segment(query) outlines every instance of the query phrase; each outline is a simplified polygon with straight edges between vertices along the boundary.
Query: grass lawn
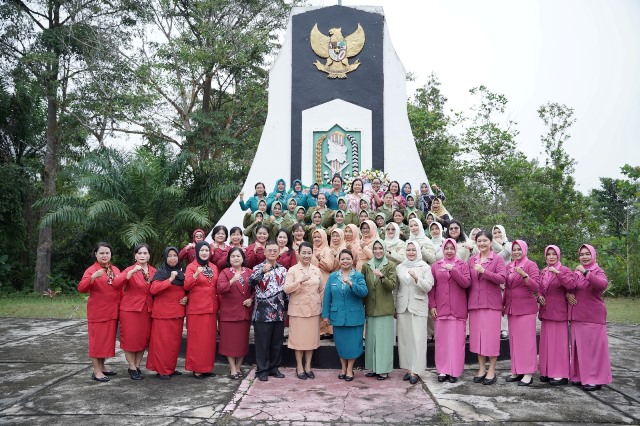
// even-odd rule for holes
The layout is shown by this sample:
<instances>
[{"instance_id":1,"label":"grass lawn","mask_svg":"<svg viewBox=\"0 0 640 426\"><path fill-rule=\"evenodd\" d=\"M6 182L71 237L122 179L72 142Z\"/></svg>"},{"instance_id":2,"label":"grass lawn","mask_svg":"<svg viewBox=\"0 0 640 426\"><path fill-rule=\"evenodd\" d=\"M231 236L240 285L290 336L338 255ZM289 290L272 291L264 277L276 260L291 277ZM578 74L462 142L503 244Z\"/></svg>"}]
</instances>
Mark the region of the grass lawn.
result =
<instances>
[{"instance_id":1,"label":"grass lawn","mask_svg":"<svg viewBox=\"0 0 640 426\"><path fill-rule=\"evenodd\" d=\"M35 294L0 295L0 317L56 318L62 319L67 318L86 318L86 301L89 296L84 294L56 295L52 300L47 296ZM609 321L615 323L640 324L640 298L605 298Z\"/></svg>"},{"instance_id":2,"label":"grass lawn","mask_svg":"<svg viewBox=\"0 0 640 426\"><path fill-rule=\"evenodd\" d=\"M46 318L72 319L86 318L86 301L89 295L83 294L57 295L51 300L49 296L34 294L17 294L13 295L4 295L0 296L0 317Z\"/></svg>"}]
</instances>

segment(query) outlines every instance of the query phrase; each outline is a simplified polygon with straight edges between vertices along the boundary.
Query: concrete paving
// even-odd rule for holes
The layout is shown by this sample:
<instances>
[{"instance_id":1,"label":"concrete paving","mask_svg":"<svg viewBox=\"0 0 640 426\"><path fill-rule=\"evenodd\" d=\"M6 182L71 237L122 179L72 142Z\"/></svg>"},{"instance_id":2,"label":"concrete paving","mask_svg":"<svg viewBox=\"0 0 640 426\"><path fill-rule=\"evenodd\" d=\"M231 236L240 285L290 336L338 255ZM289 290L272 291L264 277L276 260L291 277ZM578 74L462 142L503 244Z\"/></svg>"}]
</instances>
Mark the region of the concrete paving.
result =
<instances>
[{"instance_id":1,"label":"concrete paving","mask_svg":"<svg viewBox=\"0 0 640 426\"><path fill-rule=\"evenodd\" d=\"M439 383L432 368L422 375L423 383L413 386L401 379L404 371L396 369L386 381L365 378L363 371L356 371L355 381L347 382L337 379L338 370L315 370L316 379L303 381L296 378L294 368L283 368L284 379L271 378L268 382L254 381L252 366L246 366L244 381L228 379L228 367L220 362L215 367L216 377L197 381L187 373L164 382L148 371L143 381L133 381L128 378L122 351L107 363L119 373L109 384L91 381L86 342L86 320L0 319L0 424L129 425L181 425L186 424L262 425L475 424L481 422L493 424L640 424L640 345L640 326L609 324L609 332L614 382L600 391L588 393L570 385L557 388L539 382L537 374L533 386L523 388L503 380L509 373L509 361L500 361L498 365L500 380L493 386L481 386L470 381L476 370L471 364L457 383ZM184 359L180 358L179 369L184 369Z\"/></svg>"}]
</instances>

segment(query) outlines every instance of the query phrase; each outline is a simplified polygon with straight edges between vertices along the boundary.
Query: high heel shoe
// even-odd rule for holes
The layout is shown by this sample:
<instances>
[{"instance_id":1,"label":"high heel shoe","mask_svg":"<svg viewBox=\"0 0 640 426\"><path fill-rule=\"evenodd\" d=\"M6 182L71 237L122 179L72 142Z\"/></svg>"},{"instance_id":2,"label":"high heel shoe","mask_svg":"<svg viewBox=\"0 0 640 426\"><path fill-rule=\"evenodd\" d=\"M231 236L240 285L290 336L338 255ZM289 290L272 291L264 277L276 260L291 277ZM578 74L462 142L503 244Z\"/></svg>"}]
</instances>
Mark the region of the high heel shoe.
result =
<instances>
[{"instance_id":1,"label":"high heel shoe","mask_svg":"<svg viewBox=\"0 0 640 426\"><path fill-rule=\"evenodd\" d=\"M92 380L100 382L106 382L110 381L109 377L101 377L99 378L95 376L95 373L92 373L92 377L91 375Z\"/></svg>"},{"instance_id":2,"label":"high heel shoe","mask_svg":"<svg viewBox=\"0 0 640 426\"><path fill-rule=\"evenodd\" d=\"M138 373L137 369L130 369L128 368L127 370L132 380L140 380L144 377L139 373Z\"/></svg>"},{"instance_id":3,"label":"high heel shoe","mask_svg":"<svg viewBox=\"0 0 640 426\"><path fill-rule=\"evenodd\" d=\"M487 374L485 373L484 375L480 376L474 376L473 378L473 382L476 383L483 383L483 382L485 379Z\"/></svg>"}]
</instances>

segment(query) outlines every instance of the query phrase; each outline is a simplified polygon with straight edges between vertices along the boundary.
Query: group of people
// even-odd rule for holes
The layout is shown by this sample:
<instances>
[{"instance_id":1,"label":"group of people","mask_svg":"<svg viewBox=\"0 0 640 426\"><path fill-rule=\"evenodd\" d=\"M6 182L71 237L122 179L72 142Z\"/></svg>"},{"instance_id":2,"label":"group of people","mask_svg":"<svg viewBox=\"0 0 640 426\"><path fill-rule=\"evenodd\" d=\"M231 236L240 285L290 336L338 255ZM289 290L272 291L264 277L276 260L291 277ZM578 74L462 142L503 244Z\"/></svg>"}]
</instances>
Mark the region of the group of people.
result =
<instances>
[{"instance_id":1,"label":"group of people","mask_svg":"<svg viewBox=\"0 0 640 426\"><path fill-rule=\"evenodd\" d=\"M467 333L471 351L478 355L479 367L472 382L490 385L497 381L495 367L500 348L501 317L508 317L512 374L506 380L527 387L539 366L540 380L557 386L571 382L593 391L612 381L602 295L607 286L607 277L597 264L595 249L587 243L579 248L579 264L573 271L560 263L561 250L553 244L545 249L546 266L542 271L527 257L528 247L524 240L508 241L504 227L497 225L489 231L473 228L467 237L461 224L444 209L442 190L422 184L417 194L411 194L411 185L392 182L385 191L379 179L374 179L370 190L357 178L351 184L349 194L342 193L342 178L334 176L331 189L322 193L316 184L306 190L298 179L287 193L284 179L277 180L273 193L267 194L263 183L256 184L256 194L241 205L250 211L246 228L217 226L212 230L209 244L203 230L194 230L192 242L179 251L174 247L165 248L163 261L157 271L149 263L149 248L144 243L134 249L135 264L121 272L110 263L111 246L100 242L93 251L96 261L85 273L77 289L90 293L88 306L89 346L94 381L108 381L113 372L105 368L104 359L115 355L115 333L119 322L121 344L132 380L143 378L140 366L144 352L148 347L147 368L166 380L175 374L185 315L187 319L186 368L198 379L212 374L219 330L218 352L228 358L231 378L240 378L243 358L248 353L250 328L253 323L257 379L285 377L279 370L286 321L289 327L288 347L295 351L297 377L302 380L313 379L312 356L322 336L333 336L341 364L340 380L352 381L354 361L364 352L366 376L385 381L393 367L393 350L397 334L400 367L407 371L403 378L415 384L426 367L427 338L435 332L435 363L439 382L456 382L463 373ZM541 322L539 361L536 340L536 316ZM245 246L243 236L249 236L250 244Z\"/></svg>"}]
</instances>

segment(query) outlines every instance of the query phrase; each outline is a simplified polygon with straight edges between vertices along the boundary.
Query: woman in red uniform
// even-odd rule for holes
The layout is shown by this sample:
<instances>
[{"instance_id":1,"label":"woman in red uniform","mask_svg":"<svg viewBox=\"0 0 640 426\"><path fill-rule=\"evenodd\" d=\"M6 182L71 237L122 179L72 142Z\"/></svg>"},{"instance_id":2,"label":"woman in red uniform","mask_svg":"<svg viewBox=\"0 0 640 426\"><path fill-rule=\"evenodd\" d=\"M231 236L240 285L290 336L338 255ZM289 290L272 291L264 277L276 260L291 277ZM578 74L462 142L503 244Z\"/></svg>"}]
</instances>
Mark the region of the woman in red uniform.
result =
<instances>
[{"instance_id":1,"label":"woman in red uniform","mask_svg":"<svg viewBox=\"0 0 640 426\"><path fill-rule=\"evenodd\" d=\"M189 302L187 306L187 341L185 370L193 371L194 377L201 379L207 376L215 376L212 372L214 365L217 329L216 322L216 317L218 309L217 292L217 285L218 271L216 266L209 261L210 255L210 248L208 242L202 241L197 243L195 248L197 255L196 260L188 265L185 274L184 290L189 291Z\"/></svg>"},{"instance_id":2,"label":"woman in red uniform","mask_svg":"<svg viewBox=\"0 0 640 426\"><path fill-rule=\"evenodd\" d=\"M246 257L246 263L247 267L251 269L255 266L261 263L265 260L264 248L268 238L269 232L269 228L265 225L258 225L255 230L256 238L255 242L248 246L245 251Z\"/></svg>"},{"instance_id":3,"label":"woman in red uniform","mask_svg":"<svg viewBox=\"0 0 640 426\"><path fill-rule=\"evenodd\" d=\"M149 288L156 271L148 262L150 257L149 246L143 243L135 247L134 252L136 263L127 268L114 279L113 285L117 290L124 289L124 294L120 306L120 346L125 354L125 358L129 365L128 370L131 379L140 381L143 377L140 367L145 350L148 346L151 332L151 316L152 300Z\"/></svg>"},{"instance_id":4,"label":"woman in red uniform","mask_svg":"<svg viewBox=\"0 0 640 426\"><path fill-rule=\"evenodd\" d=\"M244 252L239 248L234 247L229 252L226 268L221 269L217 285L217 290L221 300L220 309L220 332L219 353L227 356L230 368L230 378L239 380L242 376L241 367L244 356L248 353L253 299L253 289L249 285L249 278L253 271L245 267L246 259Z\"/></svg>"},{"instance_id":5,"label":"woman in red uniform","mask_svg":"<svg viewBox=\"0 0 640 426\"><path fill-rule=\"evenodd\" d=\"M536 319L538 311L537 294L540 290L540 274L537 264L527 258L528 246L524 240L516 240L512 245L512 256L514 260L508 265L504 297L504 311L508 319L511 366L512 375L506 378L507 382L518 382L519 387L531 385L533 373L537 370Z\"/></svg>"},{"instance_id":6,"label":"woman in red uniform","mask_svg":"<svg viewBox=\"0 0 640 426\"><path fill-rule=\"evenodd\" d=\"M211 244L211 257L210 261L215 264L218 270L222 270L226 265L228 253L230 246L226 244L229 232L227 228L223 225L218 225L213 228L212 233L213 242Z\"/></svg>"},{"instance_id":7,"label":"woman in red uniform","mask_svg":"<svg viewBox=\"0 0 640 426\"><path fill-rule=\"evenodd\" d=\"M279 249L279 255L276 262L280 264L288 270L291 267L298 263L297 256L295 252L292 248L293 238L291 234L288 230L284 229L280 229L277 234L276 239L277 244Z\"/></svg>"},{"instance_id":8,"label":"woman in red uniform","mask_svg":"<svg viewBox=\"0 0 640 426\"><path fill-rule=\"evenodd\" d=\"M196 258L195 245L199 242L204 240L205 236L205 232L201 229L196 229L192 234L192 242L188 244L180 251L179 256L179 261L181 262L186 261L187 265L193 262Z\"/></svg>"},{"instance_id":9,"label":"woman in red uniform","mask_svg":"<svg viewBox=\"0 0 640 426\"><path fill-rule=\"evenodd\" d=\"M82 278L77 287L79 292L89 293L87 308L89 355L91 359L93 368L92 379L101 382L109 382L109 376L117 374L106 369L104 364L106 358L115 356L115 342L118 318L118 309L121 292L113 287L114 277L120 273L119 269L111 264L112 249L110 244L103 242L99 242L92 251L97 261L85 271Z\"/></svg>"},{"instance_id":10,"label":"woman in red uniform","mask_svg":"<svg viewBox=\"0 0 640 426\"><path fill-rule=\"evenodd\" d=\"M172 375L180 375L176 368L182 338L185 309L187 298L184 288L184 280L185 276L179 264L179 253L176 247L167 247L164 252L164 262L157 271L150 287L150 291L153 296L152 319L151 335L146 365L147 369L157 372L158 377L165 380L170 379Z\"/></svg>"}]
</instances>

